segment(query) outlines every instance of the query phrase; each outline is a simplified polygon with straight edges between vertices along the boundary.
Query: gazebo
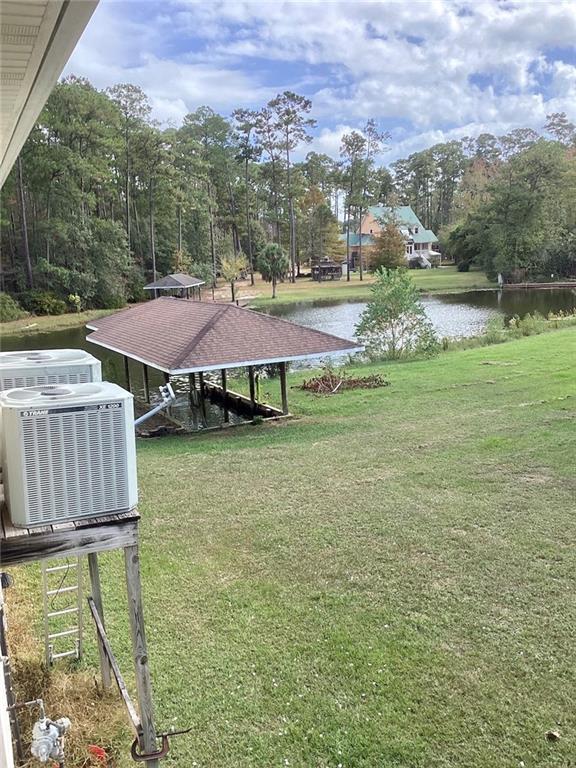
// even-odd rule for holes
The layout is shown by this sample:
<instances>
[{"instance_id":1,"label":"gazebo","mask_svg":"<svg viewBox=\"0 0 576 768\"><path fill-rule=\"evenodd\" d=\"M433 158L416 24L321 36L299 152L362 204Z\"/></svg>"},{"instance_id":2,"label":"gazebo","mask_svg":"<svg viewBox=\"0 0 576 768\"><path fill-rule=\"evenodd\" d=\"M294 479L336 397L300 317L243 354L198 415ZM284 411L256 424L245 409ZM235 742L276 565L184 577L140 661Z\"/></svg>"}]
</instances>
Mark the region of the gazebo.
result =
<instances>
[{"instance_id":1,"label":"gazebo","mask_svg":"<svg viewBox=\"0 0 576 768\"><path fill-rule=\"evenodd\" d=\"M317 281L334 280L339 280L342 276L342 264L329 260L323 260L313 265L311 271L313 280Z\"/></svg>"},{"instance_id":2,"label":"gazebo","mask_svg":"<svg viewBox=\"0 0 576 768\"><path fill-rule=\"evenodd\" d=\"M197 299L201 300L201 286L205 285L205 281L203 281L198 278L182 273L172 273L144 286L144 290L153 291L156 298L158 292L165 292L172 295L177 295L183 298L195 298L195 293L197 289Z\"/></svg>"},{"instance_id":3,"label":"gazebo","mask_svg":"<svg viewBox=\"0 0 576 768\"><path fill-rule=\"evenodd\" d=\"M145 397L149 400L148 369L153 368L163 373L166 383L174 376L189 376L190 398L198 392L200 401L208 394L220 400L224 406L225 422L228 409L243 404L254 416L257 412L255 370L257 366L279 364L282 410L264 406L266 415L288 415L286 370L288 362L306 360L330 355L362 351L362 347L356 343L314 329L306 328L282 319L231 304L206 302L194 303L176 297L161 297L156 299L90 322L86 327L93 332L86 337L88 341L123 355L128 389L130 389L129 358L142 364ZM229 391L227 385L227 369L248 368L249 398ZM220 386L204 381L204 373L220 371Z\"/></svg>"}]
</instances>

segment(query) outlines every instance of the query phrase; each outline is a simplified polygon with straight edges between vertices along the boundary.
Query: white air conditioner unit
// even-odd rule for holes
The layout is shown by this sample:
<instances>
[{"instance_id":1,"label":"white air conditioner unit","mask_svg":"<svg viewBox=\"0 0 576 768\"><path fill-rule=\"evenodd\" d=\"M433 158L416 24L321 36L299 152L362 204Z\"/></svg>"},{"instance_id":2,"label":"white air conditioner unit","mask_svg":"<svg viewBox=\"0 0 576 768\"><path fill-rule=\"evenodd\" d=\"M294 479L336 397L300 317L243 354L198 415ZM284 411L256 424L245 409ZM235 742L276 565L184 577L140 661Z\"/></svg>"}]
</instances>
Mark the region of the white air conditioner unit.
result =
<instances>
[{"instance_id":1,"label":"white air conditioner unit","mask_svg":"<svg viewBox=\"0 0 576 768\"><path fill-rule=\"evenodd\" d=\"M101 362L86 351L78 349L57 349L49 350L6 352L0 353L0 390L45 385L86 383L90 382L101 381Z\"/></svg>"},{"instance_id":2,"label":"white air conditioner unit","mask_svg":"<svg viewBox=\"0 0 576 768\"><path fill-rule=\"evenodd\" d=\"M15 526L29 527L103 515L133 508L137 503L137 491L133 395L113 383L101 382L13 389L0 393L0 405L2 409L2 440L4 456L3 474L9 515Z\"/></svg>"}]
</instances>

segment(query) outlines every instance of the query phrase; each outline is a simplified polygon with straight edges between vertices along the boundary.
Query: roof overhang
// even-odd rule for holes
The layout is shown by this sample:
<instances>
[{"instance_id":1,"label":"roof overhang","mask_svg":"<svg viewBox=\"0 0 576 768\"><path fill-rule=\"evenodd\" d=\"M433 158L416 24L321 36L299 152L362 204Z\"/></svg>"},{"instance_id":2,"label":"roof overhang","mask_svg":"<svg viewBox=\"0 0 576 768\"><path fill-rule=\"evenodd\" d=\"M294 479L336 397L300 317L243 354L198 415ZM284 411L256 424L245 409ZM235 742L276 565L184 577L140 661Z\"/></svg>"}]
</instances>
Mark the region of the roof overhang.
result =
<instances>
[{"instance_id":1,"label":"roof overhang","mask_svg":"<svg viewBox=\"0 0 576 768\"><path fill-rule=\"evenodd\" d=\"M91 334L86 337L87 341L114 352L147 366L173 376L181 376L196 373L227 369L231 369L275 364L308 360L317 360L321 358L328 358L332 355L351 354L363 352L366 347L359 345L351 345L350 348L338 350L331 353L322 352L273 358L230 362L222 361L217 364L179 369L169 369L113 346L92 338ZM85 326L90 329L89 325Z\"/></svg>"},{"instance_id":2,"label":"roof overhang","mask_svg":"<svg viewBox=\"0 0 576 768\"><path fill-rule=\"evenodd\" d=\"M0 60L0 186L2 186L53 88L98 4L98 0L21 0L17 1L0 0L0 40L2 50Z\"/></svg>"}]
</instances>

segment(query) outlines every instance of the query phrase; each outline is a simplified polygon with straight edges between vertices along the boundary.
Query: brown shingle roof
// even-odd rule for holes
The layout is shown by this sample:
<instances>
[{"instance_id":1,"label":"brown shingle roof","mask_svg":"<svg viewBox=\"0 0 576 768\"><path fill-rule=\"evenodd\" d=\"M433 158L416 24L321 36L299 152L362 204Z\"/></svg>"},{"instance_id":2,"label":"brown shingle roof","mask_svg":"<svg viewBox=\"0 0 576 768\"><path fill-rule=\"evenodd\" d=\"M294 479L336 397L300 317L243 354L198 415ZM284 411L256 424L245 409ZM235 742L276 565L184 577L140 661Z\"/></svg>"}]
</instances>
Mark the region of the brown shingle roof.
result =
<instances>
[{"instance_id":1,"label":"brown shingle roof","mask_svg":"<svg viewBox=\"0 0 576 768\"><path fill-rule=\"evenodd\" d=\"M170 373L184 373L285 361L335 353L360 351L361 347L357 343L298 325L285 320L229 304L206 302L193 302L172 297L162 297L90 322L87 327L95 332L88 335L87 340Z\"/></svg>"},{"instance_id":2,"label":"brown shingle roof","mask_svg":"<svg viewBox=\"0 0 576 768\"><path fill-rule=\"evenodd\" d=\"M175 288L184 288L204 285L206 283L198 278L182 273L173 273L144 286L144 290L164 289Z\"/></svg>"}]
</instances>

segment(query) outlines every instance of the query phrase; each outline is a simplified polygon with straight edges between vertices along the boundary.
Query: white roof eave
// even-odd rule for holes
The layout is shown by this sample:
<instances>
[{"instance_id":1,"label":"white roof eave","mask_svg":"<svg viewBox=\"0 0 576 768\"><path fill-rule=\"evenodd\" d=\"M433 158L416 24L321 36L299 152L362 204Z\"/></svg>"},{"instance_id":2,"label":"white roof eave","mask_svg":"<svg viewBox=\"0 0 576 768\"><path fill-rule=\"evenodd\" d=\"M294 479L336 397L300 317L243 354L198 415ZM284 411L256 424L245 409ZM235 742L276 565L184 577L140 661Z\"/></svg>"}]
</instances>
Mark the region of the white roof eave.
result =
<instances>
[{"instance_id":1,"label":"white roof eave","mask_svg":"<svg viewBox=\"0 0 576 768\"><path fill-rule=\"evenodd\" d=\"M3 106L3 116L0 134L0 188L4 183L53 88L98 4L98 0L84 0L73 2L69 0L51 0L45 2L42 15L32 19L28 26L24 24L27 18L16 13L19 6L22 14L26 12L26 5L0 0L0 41L10 40L11 53L17 54L21 47L23 53L17 58L26 62L17 72L12 73L4 66L0 78L0 102ZM41 8L41 3L35 3L36 8ZM6 106L9 102L10 110Z\"/></svg>"}]
</instances>

